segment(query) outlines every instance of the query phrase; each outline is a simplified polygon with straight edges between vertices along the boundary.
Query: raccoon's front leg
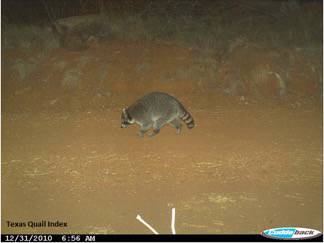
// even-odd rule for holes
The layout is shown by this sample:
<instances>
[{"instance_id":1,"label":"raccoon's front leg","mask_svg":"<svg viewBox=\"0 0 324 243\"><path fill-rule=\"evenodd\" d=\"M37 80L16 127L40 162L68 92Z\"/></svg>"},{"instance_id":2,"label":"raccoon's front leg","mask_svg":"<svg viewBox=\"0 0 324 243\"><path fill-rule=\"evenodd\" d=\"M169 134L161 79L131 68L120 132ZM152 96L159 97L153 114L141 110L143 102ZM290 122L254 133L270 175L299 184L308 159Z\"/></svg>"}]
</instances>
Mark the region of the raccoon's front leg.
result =
<instances>
[{"instance_id":1,"label":"raccoon's front leg","mask_svg":"<svg viewBox=\"0 0 324 243\"><path fill-rule=\"evenodd\" d=\"M151 128L151 124L142 124L140 128L140 130L138 134L139 136L143 137L146 132Z\"/></svg>"},{"instance_id":2,"label":"raccoon's front leg","mask_svg":"<svg viewBox=\"0 0 324 243\"><path fill-rule=\"evenodd\" d=\"M154 122L153 125L153 132L148 135L151 137L152 137L159 133L161 128L165 125L167 121L166 120L165 118L160 118Z\"/></svg>"}]
</instances>

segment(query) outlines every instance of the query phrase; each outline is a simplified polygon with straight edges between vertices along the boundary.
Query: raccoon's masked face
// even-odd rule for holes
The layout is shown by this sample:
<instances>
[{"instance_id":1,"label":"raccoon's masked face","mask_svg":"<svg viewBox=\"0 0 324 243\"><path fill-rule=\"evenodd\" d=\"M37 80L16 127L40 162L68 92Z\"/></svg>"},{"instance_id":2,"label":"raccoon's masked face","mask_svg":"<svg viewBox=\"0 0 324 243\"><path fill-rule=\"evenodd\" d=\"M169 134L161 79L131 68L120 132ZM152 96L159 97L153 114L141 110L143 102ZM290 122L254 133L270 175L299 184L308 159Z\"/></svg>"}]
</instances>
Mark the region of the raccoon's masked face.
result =
<instances>
[{"instance_id":1,"label":"raccoon's masked face","mask_svg":"<svg viewBox=\"0 0 324 243\"><path fill-rule=\"evenodd\" d=\"M121 119L121 128L126 128L130 125L134 123L134 122L130 117L125 107L122 112Z\"/></svg>"}]
</instances>

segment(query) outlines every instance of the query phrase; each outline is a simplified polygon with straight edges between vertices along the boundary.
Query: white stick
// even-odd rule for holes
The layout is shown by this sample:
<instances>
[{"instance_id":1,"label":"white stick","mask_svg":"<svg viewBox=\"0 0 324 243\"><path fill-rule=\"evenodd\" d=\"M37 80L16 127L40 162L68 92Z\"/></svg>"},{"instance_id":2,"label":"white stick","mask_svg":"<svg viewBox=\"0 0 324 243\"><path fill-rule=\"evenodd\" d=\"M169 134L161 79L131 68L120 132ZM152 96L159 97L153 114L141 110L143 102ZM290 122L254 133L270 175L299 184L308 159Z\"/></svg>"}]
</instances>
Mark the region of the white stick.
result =
<instances>
[{"instance_id":1,"label":"white stick","mask_svg":"<svg viewBox=\"0 0 324 243\"><path fill-rule=\"evenodd\" d=\"M142 223L148 228L155 234L159 234L155 229L142 219L140 215L137 215L136 219L140 221Z\"/></svg>"},{"instance_id":2,"label":"white stick","mask_svg":"<svg viewBox=\"0 0 324 243\"><path fill-rule=\"evenodd\" d=\"M172 214L171 225L171 229L173 234L176 234L175 225L175 208L172 208Z\"/></svg>"}]
</instances>

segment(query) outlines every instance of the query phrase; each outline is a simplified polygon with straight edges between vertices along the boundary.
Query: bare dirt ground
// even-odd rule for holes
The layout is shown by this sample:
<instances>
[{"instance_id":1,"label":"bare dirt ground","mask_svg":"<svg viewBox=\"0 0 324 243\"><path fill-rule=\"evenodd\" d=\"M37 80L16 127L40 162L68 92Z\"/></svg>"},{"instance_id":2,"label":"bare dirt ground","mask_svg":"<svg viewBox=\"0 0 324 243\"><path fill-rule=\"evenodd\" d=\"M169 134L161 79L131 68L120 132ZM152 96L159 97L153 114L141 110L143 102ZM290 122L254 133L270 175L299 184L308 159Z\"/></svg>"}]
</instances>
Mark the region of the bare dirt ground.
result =
<instances>
[{"instance_id":1,"label":"bare dirt ground","mask_svg":"<svg viewBox=\"0 0 324 243\"><path fill-rule=\"evenodd\" d=\"M322 101L309 99L277 101L253 102L235 97L227 97L202 85L197 76L181 76L171 83L167 75L160 75L163 70L168 70L171 77L175 77L173 70L191 70L193 52L175 47L156 47L120 46L112 44L107 47L95 47L80 54L59 49L30 76L30 86L23 87L15 82L4 82L13 78L4 69L2 112L2 233L122 233L147 234L152 233L135 219L138 213L161 233L170 233L171 208L176 207L176 228L178 234L243 233L258 233L266 228L293 226L322 229ZM153 90L167 91L182 101L194 117L197 127L191 130L184 128L181 135L176 135L175 130L167 125L155 138L137 136L138 127L120 128L120 110L147 92ZM68 222L68 228L7 228L6 220L15 221L58 220ZM68 83L74 87L57 88L64 78L59 68L73 70L74 60L84 60L85 65L79 68L82 82ZM106 60L108 73L96 87L99 70L106 70L102 60ZM177 53L177 58L171 58L173 53ZM54 86L52 80L57 80Z\"/></svg>"}]
</instances>

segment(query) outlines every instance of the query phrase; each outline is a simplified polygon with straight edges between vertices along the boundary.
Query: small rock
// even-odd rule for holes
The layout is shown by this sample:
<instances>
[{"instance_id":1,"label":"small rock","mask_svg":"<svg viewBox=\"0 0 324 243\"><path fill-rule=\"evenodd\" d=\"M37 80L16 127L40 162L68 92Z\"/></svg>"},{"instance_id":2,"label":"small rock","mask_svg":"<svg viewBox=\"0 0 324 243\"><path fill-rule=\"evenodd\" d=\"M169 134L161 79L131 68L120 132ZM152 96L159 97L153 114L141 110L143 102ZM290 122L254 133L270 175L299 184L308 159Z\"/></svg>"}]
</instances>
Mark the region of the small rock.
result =
<instances>
[{"instance_id":1,"label":"small rock","mask_svg":"<svg viewBox=\"0 0 324 243\"><path fill-rule=\"evenodd\" d=\"M50 101L50 105L53 105L57 103L58 99L54 99Z\"/></svg>"}]
</instances>

